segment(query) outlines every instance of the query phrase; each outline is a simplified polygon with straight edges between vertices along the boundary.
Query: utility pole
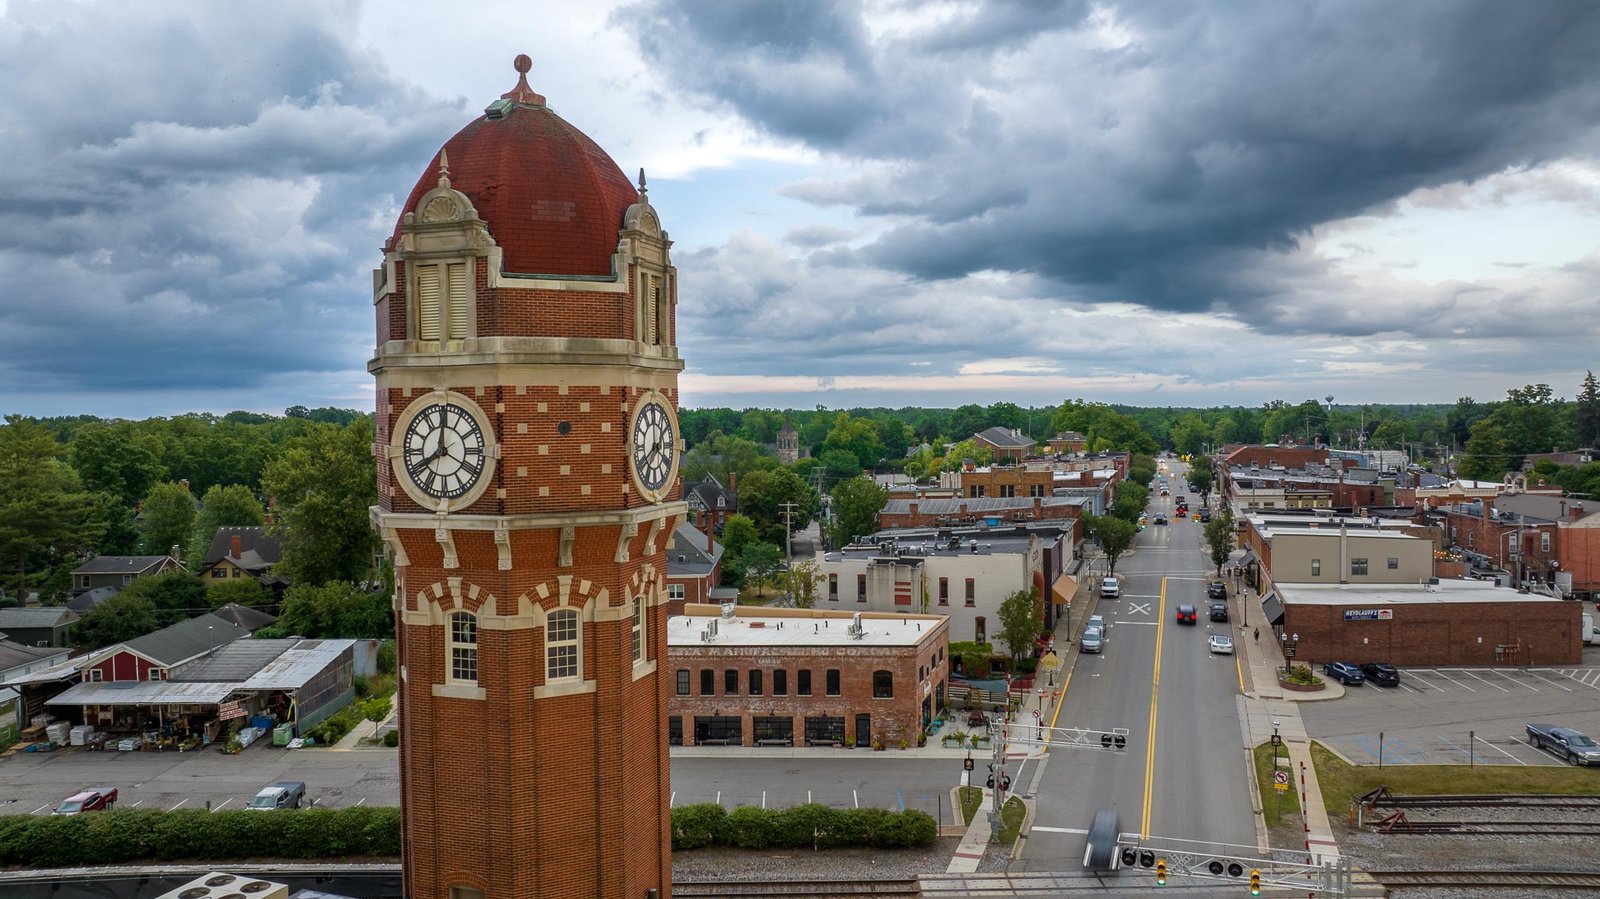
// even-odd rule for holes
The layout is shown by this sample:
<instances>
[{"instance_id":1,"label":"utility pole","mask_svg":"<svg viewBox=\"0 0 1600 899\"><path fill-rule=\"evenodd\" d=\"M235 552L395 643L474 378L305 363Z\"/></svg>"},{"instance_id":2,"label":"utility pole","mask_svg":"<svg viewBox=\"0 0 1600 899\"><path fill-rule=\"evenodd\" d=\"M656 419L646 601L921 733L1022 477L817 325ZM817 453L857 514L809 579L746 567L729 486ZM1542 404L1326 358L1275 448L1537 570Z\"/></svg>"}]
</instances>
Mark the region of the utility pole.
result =
<instances>
[{"instance_id":1,"label":"utility pole","mask_svg":"<svg viewBox=\"0 0 1600 899\"><path fill-rule=\"evenodd\" d=\"M784 510L782 514L785 519L786 529L785 556L786 563L792 559L792 520L797 504L792 502L786 502L780 504Z\"/></svg>"}]
</instances>

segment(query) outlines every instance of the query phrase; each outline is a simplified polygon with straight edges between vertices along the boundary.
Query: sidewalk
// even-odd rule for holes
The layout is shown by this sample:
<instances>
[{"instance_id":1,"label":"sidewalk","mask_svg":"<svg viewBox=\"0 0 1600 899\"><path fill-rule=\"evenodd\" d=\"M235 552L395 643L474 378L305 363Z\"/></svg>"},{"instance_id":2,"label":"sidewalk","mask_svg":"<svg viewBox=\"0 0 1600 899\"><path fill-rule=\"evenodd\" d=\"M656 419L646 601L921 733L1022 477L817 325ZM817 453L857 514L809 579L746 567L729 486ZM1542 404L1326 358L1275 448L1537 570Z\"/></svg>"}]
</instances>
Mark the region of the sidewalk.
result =
<instances>
[{"instance_id":1,"label":"sidewalk","mask_svg":"<svg viewBox=\"0 0 1600 899\"><path fill-rule=\"evenodd\" d=\"M1307 842L1314 863L1335 860L1340 856L1332 834L1310 752L1310 744L1298 706L1299 702L1332 700L1344 696L1344 686L1327 680L1323 691L1300 693L1284 690L1278 681L1278 673L1283 670L1285 660L1274 632L1269 627L1258 644L1246 631L1236 643L1245 660L1245 748L1248 752L1261 743L1269 741L1276 727L1289 760L1291 789L1299 790L1301 771L1305 777ZM1240 604L1249 603L1259 616L1259 595L1247 588L1238 597ZM1261 802L1276 801L1258 794L1255 798L1258 820L1263 811ZM1251 760L1250 769L1253 783L1254 766ZM1287 850L1300 847L1273 847Z\"/></svg>"},{"instance_id":2,"label":"sidewalk","mask_svg":"<svg viewBox=\"0 0 1600 899\"><path fill-rule=\"evenodd\" d=\"M389 721L393 719L398 709L397 694L393 694L389 697L391 701L391 712L384 722L374 722L363 718L342 738L328 750L332 751L345 751L359 749L361 740L372 736ZM361 700L352 700L358 702Z\"/></svg>"}]
</instances>

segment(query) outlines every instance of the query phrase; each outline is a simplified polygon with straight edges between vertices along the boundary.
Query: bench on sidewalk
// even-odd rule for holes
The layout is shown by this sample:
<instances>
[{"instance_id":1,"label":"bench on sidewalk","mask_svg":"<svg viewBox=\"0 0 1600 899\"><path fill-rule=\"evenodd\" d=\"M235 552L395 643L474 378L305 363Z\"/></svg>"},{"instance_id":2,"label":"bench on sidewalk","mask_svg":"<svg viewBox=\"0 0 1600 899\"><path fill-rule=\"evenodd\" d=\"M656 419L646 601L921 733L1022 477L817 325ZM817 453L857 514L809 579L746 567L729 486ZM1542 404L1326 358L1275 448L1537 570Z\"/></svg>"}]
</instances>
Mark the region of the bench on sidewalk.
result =
<instances>
[{"instance_id":1,"label":"bench on sidewalk","mask_svg":"<svg viewBox=\"0 0 1600 899\"><path fill-rule=\"evenodd\" d=\"M793 739L783 738L771 738L767 739L756 740L756 745L763 746L793 746Z\"/></svg>"}]
</instances>

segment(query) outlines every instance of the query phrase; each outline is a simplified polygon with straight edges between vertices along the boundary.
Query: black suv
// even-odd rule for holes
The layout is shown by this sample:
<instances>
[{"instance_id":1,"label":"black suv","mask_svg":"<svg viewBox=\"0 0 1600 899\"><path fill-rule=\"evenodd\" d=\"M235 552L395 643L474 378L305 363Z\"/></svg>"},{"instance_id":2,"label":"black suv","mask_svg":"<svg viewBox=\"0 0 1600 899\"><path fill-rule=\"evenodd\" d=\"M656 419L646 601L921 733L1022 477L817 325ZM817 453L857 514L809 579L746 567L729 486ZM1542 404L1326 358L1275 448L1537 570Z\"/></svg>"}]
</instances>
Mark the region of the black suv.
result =
<instances>
[{"instance_id":1,"label":"black suv","mask_svg":"<svg viewBox=\"0 0 1600 899\"><path fill-rule=\"evenodd\" d=\"M1394 666L1384 663L1372 663L1361 664L1361 670L1368 681L1381 686L1392 687L1398 687L1400 679L1399 672Z\"/></svg>"},{"instance_id":2,"label":"black suv","mask_svg":"<svg viewBox=\"0 0 1600 899\"><path fill-rule=\"evenodd\" d=\"M1208 599L1219 600L1227 600L1226 585L1221 581L1211 581L1207 587L1207 593Z\"/></svg>"},{"instance_id":3,"label":"black suv","mask_svg":"<svg viewBox=\"0 0 1600 899\"><path fill-rule=\"evenodd\" d=\"M1212 602L1209 606L1209 620L1215 622L1227 622L1229 618L1228 605L1224 602Z\"/></svg>"},{"instance_id":4,"label":"black suv","mask_svg":"<svg viewBox=\"0 0 1600 899\"><path fill-rule=\"evenodd\" d=\"M1197 623L1197 613L1195 607L1190 604L1180 604L1177 609L1176 615L1177 623L1193 625Z\"/></svg>"}]
</instances>

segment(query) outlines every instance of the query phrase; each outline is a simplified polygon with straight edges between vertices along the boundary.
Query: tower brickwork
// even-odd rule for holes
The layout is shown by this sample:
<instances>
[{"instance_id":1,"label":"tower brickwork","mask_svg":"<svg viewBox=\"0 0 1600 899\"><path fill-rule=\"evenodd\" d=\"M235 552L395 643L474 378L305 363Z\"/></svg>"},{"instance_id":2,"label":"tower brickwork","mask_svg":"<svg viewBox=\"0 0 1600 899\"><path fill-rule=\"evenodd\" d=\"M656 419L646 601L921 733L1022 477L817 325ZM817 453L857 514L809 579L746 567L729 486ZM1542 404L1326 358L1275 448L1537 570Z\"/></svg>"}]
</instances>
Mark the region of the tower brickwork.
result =
<instances>
[{"instance_id":1,"label":"tower brickwork","mask_svg":"<svg viewBox=\"0 0 1600 899\"><path fill-rule=\"evenodd\" d=\"M671 894L665 657L665 551L684 512L678 485L676 270L641 172L637 188L598 146L555 113L527 85L524 55L517 85L445 144L409 195L374 280L378 504L371 512L396 571L405 889L408 899L587 899Z\"/></svg>"}]
</instances>

